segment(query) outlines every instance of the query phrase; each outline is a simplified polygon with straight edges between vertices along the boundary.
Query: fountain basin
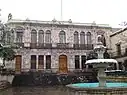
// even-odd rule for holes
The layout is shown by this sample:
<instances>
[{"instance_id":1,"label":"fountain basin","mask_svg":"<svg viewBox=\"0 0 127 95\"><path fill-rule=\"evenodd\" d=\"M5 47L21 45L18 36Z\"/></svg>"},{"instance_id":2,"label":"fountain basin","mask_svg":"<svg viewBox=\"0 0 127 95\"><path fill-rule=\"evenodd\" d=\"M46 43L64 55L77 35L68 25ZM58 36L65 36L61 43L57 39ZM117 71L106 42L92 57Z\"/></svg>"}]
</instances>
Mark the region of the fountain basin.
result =
<instances>
[{"instance_id":1,"label":"fountain basin","mask_svg":"<svg viewBox=\"0 0 127 95\"><path fill-rule=\"evenodd\" d=\"M94 59L86 61L85 65L86 64L96 64L94 65L101 64L107 64L116 63L118 62L114 59Z\"/></svg>"},{"instance_id":2,"label":"fountain basin","mask_svg":"<svg viewBox=\"0 0 127 95\"><path fill-rule=\"evenodd\" d=\"M79 83L75 84L71 84L67 85L68 89L68 91L69 95L127 95L127 83L106 83L106 87L99 87L99 83Z\"/></svg>"}]
</instances>

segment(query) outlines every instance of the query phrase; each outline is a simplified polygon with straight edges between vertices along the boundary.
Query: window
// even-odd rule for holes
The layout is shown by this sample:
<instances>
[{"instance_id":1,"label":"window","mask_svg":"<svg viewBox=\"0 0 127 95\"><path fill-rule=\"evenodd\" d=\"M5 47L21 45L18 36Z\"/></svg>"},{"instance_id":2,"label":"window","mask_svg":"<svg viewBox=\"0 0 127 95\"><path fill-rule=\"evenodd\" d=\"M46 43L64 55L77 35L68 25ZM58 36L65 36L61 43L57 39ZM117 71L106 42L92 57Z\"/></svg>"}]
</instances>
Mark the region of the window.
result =
<instances>
[{"instance_id":1,"label":"window","mask_svg":"<svg viewBox=\"0 0 127 95\"><path fill-rule=\"evenodd\" d=\"M46 69L51 69L51 55L46 55Z\"/></svg>"},{"instance_id":2,"label":"window","mask_svg":"<svg viewBox=\"0 0 127 95\"><path fill-rule=\"evenodd\" d=\"M6 39L7 43L13 43L14 41L14 30L10 30L12 31L7 31L6 35ZM18 40L20 44L21 42L22 44L22 37ZM20 42L20 40L21 40L21 41Z\"/></svg>"},{"instance_id":3,"label":"window","mask_svg":"<svg viewBox=\"0 0 127 95\"><path fill-rule=\"evenodd\" d=\"M23 32L18 32L17 30L16 35L16 42L18 43L22 43L23 37Z\"/></svg>"},{"instance_id":4,"label":"window","mask_svg":"<svg viewBox=\"0 0 127 95\"><path fill-rule=\"evenodd\" d=\"M80 44L85 44L85 33L82 31L80 34Z\"/></svg>"},{"instance_id":5,"label":"window","mask_svg":"<svg viewBox=\"0 0 127 95\"><path fill-rule=\"evenodd\" d=\"M44 31L43 30L39 30L38 35L38 42L40 43L44 43Z\"/></svg>"},{"instance_id":6,"label":"window","mask_svg":"<svg viewBox=\"0 0 127 95\"><path fill-rule=\"evenodd\" d=\"M76 30L74 33L74 44L79 44L78 32Z\"/></svg>"},{"instance_id":7,"label":"window","mask_svg":"<svg viewBox=\"0 0 127 95\"><path fill-rule=\"evenodd\" d=\"M85 68L86 56L84 55L82 55L81 58L82 69L84 69Z\"/></svg>"},{"instance_id":8,"label":"window","mask_svg":"<svg viewBox=\"0 0 127 95\"><path fill-rule=\"evenodd\" d=\"M45 43L49 43L47 44L51 43L51 31L49 30L46 31L45 39Z\"/></svg>"},{"instance_id":9,"label":"window","mask_svg":"<svg viewBox=\"0 0 127 95\"><path fill-rule=\"evenodd\" d=\"M59 36L59 43L66 43L66 33L64 31L60 31Z\"/></svg>"},{"instance_id":10,"label":"window","mask_svg":"<svg viewBox=\"0 0 127 95\"><path fill-rule=\"evenodd\" d=\"M80 62L79 55L75 55L75 69L79 69L80 67Z\"/></svg>"},{"instance_id":11,"label":"window","mask_svg":"<svg viewBox=\"0 0 127 95\"><path fill-rule=\"evenodd\" d=\"M121 44L117 44L116 46L117 50L117 55L120 56L121 54Z\"/></svg>"},{"instance_id":12,"label":"window","mask_svg":"<svg viewBox=\"0 0 127 95\"><path fill-rule=\"evenodd\" d=\"M43 69L44 67L44 55L39 55L38 58L38 67L39 69Z\"/></svg>"},{"instance_id":13,"label":"window","mask_svg":"<svg viewBox=\"0 0 127 95\"><path fill-rule=\"evenodd\" d=\"M21 27L17 27L16 30L16 42L18 43L22 43L23 39L23 35L24 29Z\"/></svg>"},{"instance_id":14,"label":"window","mask_svg":"<svg viewBox=\"0 0 127 95\"><path fill-rule=\"evenodd\" d=\"M37 31L36 30L32 30L31 33L31 43L37 43Z\"/></svg>"},{"instance_id":15,"label":"window","mask_svg":"<svg viewBox=\"0 0 127 95\"><path fill-rule=\"evenodd\" d=\"M91 33L89 32L87 32L87 44L91 44L92 42L91 37Z\"/></svg>"},{"instance_id":16,"label":"window","mask_svg":"<svg viewBox=\"0 0 127 95\"><path fill-rule=\"evenodd\" d=\"M31 55L31 69L36 69L36 55Z\"/></svg>"}]
</instances>

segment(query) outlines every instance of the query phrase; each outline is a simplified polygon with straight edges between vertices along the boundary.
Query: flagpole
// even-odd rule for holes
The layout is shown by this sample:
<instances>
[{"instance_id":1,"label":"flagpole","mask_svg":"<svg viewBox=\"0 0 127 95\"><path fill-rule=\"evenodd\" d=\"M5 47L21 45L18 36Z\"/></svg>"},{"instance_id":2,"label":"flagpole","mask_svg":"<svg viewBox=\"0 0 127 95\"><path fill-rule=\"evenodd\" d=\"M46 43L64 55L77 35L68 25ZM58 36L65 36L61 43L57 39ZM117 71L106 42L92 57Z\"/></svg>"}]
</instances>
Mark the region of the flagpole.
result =
<instances>
[{"instance_id":1,"label":"flagpole","mask_svg":"<svg viewBox=\"0 0 127 95\"><path fill-rule=\"evenodd\" d=\"M62 10L63 6L62 5L62 0L61 1L61 22L62 20L62 14L63 16L62 12L63 8Z\"/></svg>"}]
</instances>

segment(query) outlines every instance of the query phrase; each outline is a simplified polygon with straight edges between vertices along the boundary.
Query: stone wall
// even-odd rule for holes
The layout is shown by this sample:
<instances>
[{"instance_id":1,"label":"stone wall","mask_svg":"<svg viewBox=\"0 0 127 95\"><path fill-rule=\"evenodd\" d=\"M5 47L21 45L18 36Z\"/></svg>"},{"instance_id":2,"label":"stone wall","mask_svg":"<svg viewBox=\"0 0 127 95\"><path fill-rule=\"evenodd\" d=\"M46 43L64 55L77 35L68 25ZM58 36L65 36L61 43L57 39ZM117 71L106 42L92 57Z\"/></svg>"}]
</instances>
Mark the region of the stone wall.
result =
<instances>
[{"instance_id":1,"label":"stone wall","mask_svg":"<svg viewBox=\"0 0 127 95\"><path fill-rule=\"evenodd\" d=\"M112 52L116 53L117 52L117 48L116 45L119 44L121 45L121 53L124 54L125 53L125 49L127 45L126 40L127 42L127 37L126 39L127 35L127 30L124 31L121 30L117 31L116 34L116 35L110 37L111 41L111 46ZM119 31L123 31L122 32L121 32ZM117 33L118 32L119 32L121 33ZM113 35L113 34L112 33L112 35ZM115 55L115 54L114 53L114 55Z\"/></svg>"}]
</instances>

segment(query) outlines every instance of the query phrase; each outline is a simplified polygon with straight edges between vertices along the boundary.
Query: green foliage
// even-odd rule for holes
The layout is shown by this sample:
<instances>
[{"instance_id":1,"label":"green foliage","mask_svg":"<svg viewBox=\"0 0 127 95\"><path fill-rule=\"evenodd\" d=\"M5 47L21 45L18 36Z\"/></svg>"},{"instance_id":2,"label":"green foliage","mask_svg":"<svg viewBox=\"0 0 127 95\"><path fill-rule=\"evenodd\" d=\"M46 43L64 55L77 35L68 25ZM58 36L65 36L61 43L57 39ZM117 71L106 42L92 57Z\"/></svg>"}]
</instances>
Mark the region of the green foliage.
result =
<instances>
[{"instance_id":1,"label":"green foliage","mask_svg":"<svg viewBox=\"0 0 127 95\"><path fill-rule=\"evenodd\" d=\"M15 56L15 51L10 47L0 47L0 56L3 60L3 64L5 67L5 61L9 61L14 60Z\"/></svg>"}]
</instances>

